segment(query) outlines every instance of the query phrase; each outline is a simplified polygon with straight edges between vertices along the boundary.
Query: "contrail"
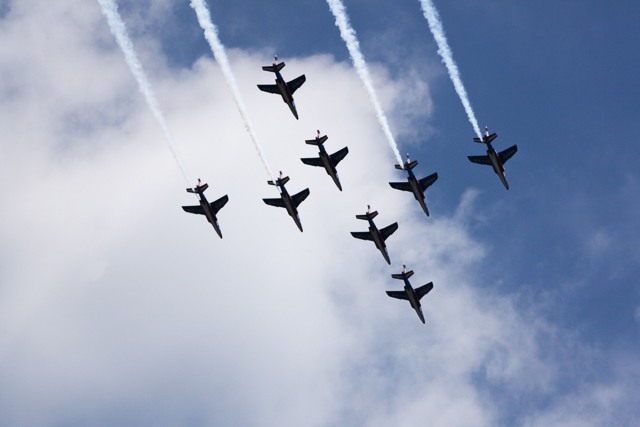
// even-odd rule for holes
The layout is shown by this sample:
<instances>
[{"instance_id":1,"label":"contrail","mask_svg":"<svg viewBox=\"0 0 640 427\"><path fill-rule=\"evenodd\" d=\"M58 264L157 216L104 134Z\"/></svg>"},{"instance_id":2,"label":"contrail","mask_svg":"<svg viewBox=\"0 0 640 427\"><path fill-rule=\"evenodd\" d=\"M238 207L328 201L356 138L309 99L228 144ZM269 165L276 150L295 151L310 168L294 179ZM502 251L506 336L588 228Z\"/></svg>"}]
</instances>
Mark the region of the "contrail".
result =
<instances>
[{"instance_id":1,"label":"contrail","mask_svg":"<svg viewBox=\"0 0 640 427\"><path fill-rule=\"evenodd\" d=\"M477 121L460 76L457 65L453 59L452 52L445 36L444 31L440 17L432 1L433 0L420 0L424 15L428 22L430 29L433 34L438 46L438 54L442 57L442 61L446 66L451 79L454 85L455 89L459 96L470 121L478 137L482 139L482 136Z\"/></svg>"},{"instance_id":2,"label":"contrail","mask_svg":"<svg viewBox=\"0 0 640 427\"><path fill-rule=\"evenodd\" d=\"M346 44L357 72L361 79L369 95L370 100L374 107L376 115L390 146L394 153L399 164L402 165L403 161L398 150L398 147L390 130L387 119L380 105L364 58L360 50L359 45L355 31L351 26L349 22L345 7L341 0L327 0L331 10L336 20L336 26L338 26L342 37Z\"/></svg>"},{"instance_id":3,"label":"contrail","mask_svg":"<svg viewBox=\"0 0 640 427\"><path fill-rule=\"evenodd\" d=\"M209 44L216 60L220 65L228 87L231 93L240 114L244 122L245 128L250 135L256 150L265 168L271 179L275 181L274 176L270 168L263 150L248 114L239 91L234 75L230 67L229 62L224 47L218 38L217 29L212 22L209 10L203 0L192 0L190 5L196 12L199 23L204 31L205 37Z\"/></svg>"},{"instance_id":4,"label":"contrail","mask_svg":"<svg viewBox=\"0 0 640 427\"><path fill-rule=\"evenodd\" d=\"M164 118L156 98L142 66L137 57L131 41L127 33L125 25L119 14L114 0L98 0L103 13L107 19L111 31L124 54L127 63L139 86L139 90L143 94L148 105L160 126L171 151L187 182L191 185L191 180L186 169L181 160L178 154L177 149L169 132Z\"/></svg>"}]
</instances>

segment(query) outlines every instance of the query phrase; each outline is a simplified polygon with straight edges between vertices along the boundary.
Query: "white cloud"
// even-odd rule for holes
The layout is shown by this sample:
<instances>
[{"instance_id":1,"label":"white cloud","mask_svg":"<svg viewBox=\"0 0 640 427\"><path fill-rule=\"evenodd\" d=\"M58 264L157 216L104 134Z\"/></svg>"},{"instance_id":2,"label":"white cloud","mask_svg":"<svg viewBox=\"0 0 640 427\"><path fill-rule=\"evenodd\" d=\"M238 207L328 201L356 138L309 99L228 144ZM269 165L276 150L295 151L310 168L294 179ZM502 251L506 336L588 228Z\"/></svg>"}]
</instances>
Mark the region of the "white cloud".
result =
<instances>
[{"instance_id":1,"label":"white cloud","mask_svg":"<svg viewBox=\"0 0 640 427\"><path fill-rule=\"evenodd\" d=\"M435 426L494 426L504 408L493 401L485 383L515 393L552 393L560 364L544 351L557 332L534 314L519 314L513 299L479 286L477 275L487 261L484 246L468 232L474 215L474 189L463 195L456 215L426 218L411 195L392 190L386 182L400 178L393 168L394 160L354 70L328 56L286 59L285 78L307 74L307 83L295 94L301 121L296 121L280 98L257 91L255 85L273 78L259 69L270 58L231 49L229 55L241 90L272 167L289 175L291 193L310 187L311 195L299 208L305 232L301 234L284 210L264 205L260 198L276 196L252 147L216 64L204 57L189 70L168 70L156 53L142 55L169 126L191 175L210 183L209 199L229 194L230 201L218 214L224 238L220 241L204 218L183 213L179 206L197 202L185 190L179 172L102 19L97 3L66 1L43 10L26 1L15 5L2 34L0 119L3 131L0 160L0 266L0 424L5 425L372 425L416 425L426 421ZM327 150L335 151L348 144L350 152L338 168L345 192L340 193L323 170L303 165L298 158L315 155L315 148L303 144L318 128L328 135ZM354 217L369 205L380 212L378 226L399 222L399 230L387 241L393 265L389 268L372 244L352 239L348 232L367 228ZM404 263L415 271L414 286L433 281L435 288L422 302L428 325L423 325L406 302L389 299L383 291L402 287L390 278ZM403 91L384 90L381 99L393 118ZM413 93L416 103L430 104L427 89ZM402 78L389 81L389 88L406 86ZM619 400L618 394L606 393L606 402ZM536 418L556 417L555 409Z\"/></svg>"}]
</instances>

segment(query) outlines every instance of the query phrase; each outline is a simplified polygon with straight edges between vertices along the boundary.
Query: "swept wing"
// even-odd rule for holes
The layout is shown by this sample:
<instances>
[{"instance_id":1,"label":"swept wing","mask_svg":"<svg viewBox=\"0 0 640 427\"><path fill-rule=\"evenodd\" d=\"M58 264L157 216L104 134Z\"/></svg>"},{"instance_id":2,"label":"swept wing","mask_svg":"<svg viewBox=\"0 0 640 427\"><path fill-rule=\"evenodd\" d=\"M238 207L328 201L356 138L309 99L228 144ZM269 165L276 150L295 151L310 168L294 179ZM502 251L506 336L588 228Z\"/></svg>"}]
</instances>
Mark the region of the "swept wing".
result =
<instances>
[{"instance_id":1,"label":"swept wing","mask_svg":"<svg viewBox=\"0 0 640 427\"><path fill-rule=\"evenodd\" d=\"M308 188L292 196L292 200L295 206L296 207L297 207L307 198L310 193L309 189Z\"/></svg>"},{"instance_id":2,"label":"swept wing","mask_svg":"<svg viewBox=\"0 0 640 427\"><path fill-rule=\"evenodd\" d=\"M422 190L424 191L430 186L438 179L438 173L434 173L420 180L419 181Z\"/></svg>"},{"instance_id":3,"label":"swept wing","mask_svg":"<svg viewBox=\"0 0 640 427\"><path fill-rule=\"evenodd\" d=\"M277 85L257 85L260 90L266 92L274 94L280 94L280 92Z\"/></svg>"},{"instance_id":4,"label":"swept wing","mask_svg":"<svg viewBox=\"0 0 640 427\"><path fill-rule=\"evenodd\" d=\"M287 83L287 85L291 94L293 95L293 94L306 80L306 79L305 75L302 75L297 78Z\"/></svg>"},{"instance_id":5,"label":"swept wing","mask_svg":"<svg viewBox=\"0 0 640 427\"><path fill-rule=\"evenodd\" d=\"M402 290L404 291L386 291L387 295L393 298L407 300L409 299L407 294L406 291Z\"/></svg>"},{"instance_id":6,"label":"swept wing","mask_svg":"<svg viewBox=\"0 0 640 427\"><path fill-rule=\"evenodd\" d=\"M333 162L334 166L337 166L340 161L348 154L348 147L344 147L344 148L333 154L329 156Z\"/></svg>"},{"instance_id":7,"label":"swept wing","mask_svg":"<svg viewBox=\"0 0 640 427\"><path fill-rule=\"evenodd\" d=\"M365 240L373 241L373 237L371 233L367 231L368 232L351 232L352 236L358 239Z\"/></svg>"},{"instance_id":8,"label":"swept wing","mask_svg":"<svg viewBox=\"0 0 640 427\"><path fill-rule=\"evenodd\" d=\"M471 162L484 165L488 165L491 166L492 164L488 156L484 155L486 156L468 156L468 158Z\"/></svg>"},{"instance_id":9,"label":"swept wing","mask_svg":"<svg viewBox=\"0 0 640 427\"><path fill-rule=\"evenodd\" d=\"M397 230L398 226L397 222L396 222L380 230L380 234L381 234L383 240L385 240L392 234Z\"/></svg>"},{"instance_id":10,"label":"swept wing","mask_svg":"<svg viewBox=\"0 0 640 427\"><path fill-rule=\"evenodd\" d=\"M420 287L415 289L415 291L418 297L418 299L420 299L429 292L433 289L433 281L429 283L424 285Z\"/></svg>"},{"instance_id":11,"label":"swept wing","mask_svg":"<svg viewBox=\"0 0 640 427\"><path fill-rule=\"evenodd\" d=\"M509 159L517 152L517 145L513 145L515 146L510 147L503 151L498 154L502 164L504 165L507 161Z\"/></svg>"}]
</instances>

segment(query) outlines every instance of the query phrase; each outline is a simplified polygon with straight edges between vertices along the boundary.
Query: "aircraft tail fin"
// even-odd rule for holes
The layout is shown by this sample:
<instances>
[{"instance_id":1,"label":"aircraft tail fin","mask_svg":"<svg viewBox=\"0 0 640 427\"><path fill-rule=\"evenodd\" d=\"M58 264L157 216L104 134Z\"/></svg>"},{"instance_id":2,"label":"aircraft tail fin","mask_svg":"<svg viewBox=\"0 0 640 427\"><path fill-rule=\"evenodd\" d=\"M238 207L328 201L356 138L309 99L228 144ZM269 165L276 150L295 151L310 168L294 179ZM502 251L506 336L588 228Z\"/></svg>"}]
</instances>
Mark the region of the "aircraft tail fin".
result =
<instances>
[{"instance_id":1,"label":"aircraft tail fin","mask_svg":"<svg viewBox=\"0 0 640 427\"><path fill-rule=\"evenodd\" d=\"M411 270L405 273L395 274L391 274L392 278L402 280L410 278L414 273L413 270Z\"/></svg>"},{"instance_id":2,"label":"aircraft tail fin","mask_svg":"<svg viewBox=\"0 0 640 427\"><path fill-rule=\"evenodd\" d=\"M323 144L328 138L329 137L325 135L325 136L311 140L305 140L305 142L306 144L319 146Z\"/></svg>"},{"instance_id":3,"label":"aircraft tail fin","mask_svg":"<svg viewBox=\"0 0 640 427\"><path fill-rule=\"evenodd\" d=\"M414 168L418 165L418 161L414 160L414 161L407 164L401 165L395 165L395 168L401 170L410 170Z\"/></svg>"},{"instance_id":4,"label":"aircraft tail fin","mask_svg":"<svg viewBox=\"0 0 640 427\"><path fill-rule=\"evenodd\" d=\"M376 211L370 213L362 215L356 215L356 218L362 220L366 220L375 218L378 214L378 212Z\"/></svg>"},{"instance_id":5,"label":"aircraft tail fin","mask_svg":"<svg viewBox=\"0 0 640 427\"><path fill-rule=\"evenodd\" d=\"M268 183L269 185L280 186L284 186L290 179L288 176L287 177L281 178L276 180L276 182L269 180Z\"/></svg>"},{"instance_id":6,"label":"aircraft tail fin","mask_svg":"<svg viewBox=\"0 0 640 427\"><path fill-rule=\"evenodd\" d=\"M200 194L204 192L208 187L208 184L206 183L201 186L194 188L187 188L186 191L192 193L196 193Z\"/></svg>"},{"instance_id":7,"label":"aircraft tail fin","mask_svg":"<svg viewBox=\"0 0 640 427\"><path fill-rule=\"evenodd\" d=\"M268 66L264 66L261 68L265 71L272 72L274 72L274 73L281 70L285 65L285 64L283 61L275 66L274 65Z\"/></svg>"}]
</instances>

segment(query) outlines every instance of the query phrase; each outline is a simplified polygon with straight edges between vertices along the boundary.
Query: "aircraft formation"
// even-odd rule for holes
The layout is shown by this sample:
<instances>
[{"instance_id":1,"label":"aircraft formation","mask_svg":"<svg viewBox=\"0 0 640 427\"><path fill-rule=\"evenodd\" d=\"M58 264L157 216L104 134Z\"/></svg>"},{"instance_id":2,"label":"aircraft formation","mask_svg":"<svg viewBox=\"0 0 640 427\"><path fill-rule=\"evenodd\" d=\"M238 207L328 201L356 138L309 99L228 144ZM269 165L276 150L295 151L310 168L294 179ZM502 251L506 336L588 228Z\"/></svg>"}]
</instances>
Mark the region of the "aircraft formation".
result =
<instances>
[{"instance_id":1,"label":"aircraft formation","mask_svg":"<svg viewBox=\"0 0 640 427\"><path fill-rule=\"evenodd\" d=\"M406 163L394 167L406 173L406 181L388 183L394 189L412 193L426 216L430 216L425 199L425 191L438 180L437 171L420 180L415 176L413 170L418 164L417 160L411 161L408 153ZM306 76L302 75L289 82L285 81L280 72L285 66L284 62L279 63L276 55L273 65L261 67L265 71L275 73L276 77L275 84L257 84L259 90L270 93L280 95L298 121L298 113L292 94L306 82ZM329 136L322 136L318 129L316 138L304 141L307 144L317 146L319 150L318 157L300 159L304 164L324 168L340 191L343 190L336 167L350 153L347 146L329 156L324 146ZM293 195L289 194L285 186L291 179L281 173L275 181L269 180L268 184L276 187L280 194L280 198L263 198L264 203L271 206L285 208L300 231L304 232L297 208L310 194L309 187ZM373 220L378 215L377 211L372 212L369 205L366 214L357 214L356 218L368 222L368 231L356 231L350 233L356 239L372 241L380 252L387 264L391 265L391 261L385 242L398 228L399 223L395 222L379 230ZM517 151L516 144L497 154L491 143L497 136L496 132L490 135L485 127L485 137L472 139L487 146L487 156L468 156L470 162L492 166L505 188L510 190L504 174L504 165ZM425 321L420 302L421 298L433 289L432 281L414 290L408 279L415 273L411 270L407 272L404 264L402 273L390 275L395 279L404 280L404 291L387 291L388 297L407 300L424 325ZM227 194L209 204L203 192L208 188L208 184L202 184L198 178L198 185L194 188L188 188L186 192L198 194L200 206L182 206L186 212L204 215L221 239L222 234L215 215L229 200Z\"/></svg>"}]
</instances>

